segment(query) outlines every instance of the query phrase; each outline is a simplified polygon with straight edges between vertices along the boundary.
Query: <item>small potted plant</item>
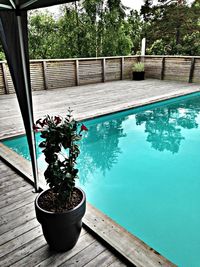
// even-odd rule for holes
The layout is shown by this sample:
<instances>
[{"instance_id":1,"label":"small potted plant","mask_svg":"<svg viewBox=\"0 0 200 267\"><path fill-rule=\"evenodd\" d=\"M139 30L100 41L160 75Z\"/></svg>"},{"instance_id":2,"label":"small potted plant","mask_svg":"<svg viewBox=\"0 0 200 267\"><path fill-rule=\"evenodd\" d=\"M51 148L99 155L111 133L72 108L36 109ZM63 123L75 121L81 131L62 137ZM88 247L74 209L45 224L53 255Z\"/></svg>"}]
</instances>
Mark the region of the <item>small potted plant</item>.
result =
<instances>
[{"instance_id":1,"label":"small potted plant","mask_svg":"<svg viewBox=\"0 0 200 267\"><path fill-rule=\"evenodd\" d=\"M133 70L132 74L133 76L133 80L144 80L145 75L144 64L143 62L138 62L134 64L132 70Z\"/></svg>"},{"instance_id":2,"label":"small potted plant","mask_svg":"<svg viewBox=\"0 0 200 267\"><path fill-rule=\"evenodd\" d=\"M76 167L76 161L80 152L78 144L82 137L82 132L88 130L85 125L77 123L72 116L72 110L69 108L68 113L64 119L59 116L50 117L48 114L44 119L39 119L34 127L36 131L41 130L41 136L44 140L38 145L41 147L48 165L44 173L46 181L49 186L49 189L42 192L36 197L35 204L36 216L42 227L44 236L51 248L57 251L66 251L72 248L76 243L80 234L82 223L82 217L84 216L86 208L86 200L85 193L79 188L75 187L75 179L78 178L78 170Z\"/></svg>"}]
</instances>

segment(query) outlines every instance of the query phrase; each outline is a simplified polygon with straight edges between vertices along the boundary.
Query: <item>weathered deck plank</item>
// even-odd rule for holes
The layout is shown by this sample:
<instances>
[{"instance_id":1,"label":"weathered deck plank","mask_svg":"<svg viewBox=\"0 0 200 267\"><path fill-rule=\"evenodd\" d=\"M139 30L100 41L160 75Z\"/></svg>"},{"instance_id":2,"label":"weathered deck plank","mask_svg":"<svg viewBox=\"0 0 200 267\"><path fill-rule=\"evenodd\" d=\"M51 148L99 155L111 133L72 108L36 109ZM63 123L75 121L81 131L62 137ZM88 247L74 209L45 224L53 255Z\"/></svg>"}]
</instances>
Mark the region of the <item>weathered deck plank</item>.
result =
<instances>
[{"instance_id":1,"label":"weathered deck plank","mask_svg":"<svg viewBox=\"0 0 200 267\"><path fill-rule=\"evenodd\" d=\"M13 203L7 206L5 206L2 208L1 209L1 215L3 215L10 212L11 211L19 208L28 203L32 203L34 201L35 197L33 194L32 196L30 191L30 196L26 199L26 203L24 199L17 201L18 202L13 202Z\"/></svg>"},{"instance_id":2,"label":"weathered deck plank","mask_svg":"<svg viewBox=\"0 0 200 267\"><path fill-rule=\"evenodd\" d=\"M12 229L12 227L6 232L2 234L1 233L0 245L1 245L11 240L16 238L17 237L30 230L36 227L38 224L37 220L34 218L32 219L27 221L22 224L17 226ZM13 221L15 221L14 219Z\"/></svg>"},{"instance_id":3,"label":"weathered deck plank","mask_svg":"<svg viewBox=\"0 0 200 267\"><path fill-rule=\"evenodd\" d=\"M15 195L15 201L18 201L22 199L27 199L25 198L29 197L30 193L25 191L26 192L23 192L19 194ZM13 197L8 197L4 200L0 200L0 208L4 206L10 205L13 201Z\"/></svg>"},{"instance_id":4,"label":"weathered deck plank","mask_svg":"<svg viewBox=\"0 0 200 267\"><path fill-rule=\"evenodd\" d=\"M95 241L78 253L73 257L66 262L65 262L59 266L63 267L68 266L81 267L88 263L89 262L94 258L100 254L101 253L105 251L105 247L103 245L99 245L99 242L97 241Z\"/></svg>"},{"instance_id":5,"label":"weathered deck plank","mask_svg":"<svg viewBox=\"0 0 200 267\"><path fill-rule=\"evenodd\" d=\"M35 266L41 267L56 266L56 265L58 266L70 259L74 256L79 252L83 250L83 249L91 244L95 241L90 234L87 233L85 234L79 238L79 241L75 247L71 250L63 254L64 253L52 253L48 255L48 257L42 261L41 260L41 256L39 255L43 255L43 251L37 251L35 256L33 257L39 258L41 262Z\"/></svg>"},{"instance_id":6,"label":"weathered deck plank","mask_svg":"<svg viewBox=\"0 0 200 267\"><path fill-rule=\"evenodd\" d=\"M98 260L99 266L103 267L110 266L110 264L111 264L116 261L116 258L108 251L106 250L104 251L95 258L85 265L83 266L88 267L93 267L95 266L95 262L97 262Z\"/></svg>"},{"instance_id":7,"label":"weathered deck plank","mask_svg":"<svg viewBox=\"0 0 200 267\"><path fill-rule=\"evenodd\" d=\"M8 173L7 178L10 186L4 188L8 188L6 194L0 195L0 262L0 266L14 266L18 267L27 266L31 267L34 266L59 266L57 265L69 266L73 263L78 267L87 264L91 261L95 264L89 266L101 266L101 262L105 266L109 266L110 262L107 258L112 258L112 262L118 261L117 257L113 254L103 245L84 229L82 229L81 235L75 248L65 253L57 253L50 250L43 236L41 227L35 217L35 214L33 202L35 196L32 192L32 187L21 177L16 174L8 167L0 161L0 168L3 172L3 180L0 179L0 183L5 182L6 173ZM26 190L19 193L20 187L14 189L11 185L17 181L20 181L21 186L26 188ZM127 266L120 260L118 266ZM14 175L15 179L11 180ZM1 200L2 195L4 200ZM15 197L14 192L17 193Z\"/></svg>"},{"instance_id":8,"label":"weathered deck plank","mask_svg":"<svg viewBox=\"0 0 200 267\"><path fill-rule=\"evenodd\" d=\"M21 194L25 192L30 189L30 185L28 183L27 185L19 188L18 188L17 192L15 189L6 193L1 194L1 201L2 201L8 198L15 196L19 194Z\"/></svg>"},{"instance_id":9,"label":"weathered deck plank","mask_svg":"<svg viewBox=\"0 0 200 267\"><path fill-rule=\"evenodd\" d=\"M133 81L127 80L94 84L53 90L37 91L33 92L34 116L36 119L47 114L58 115L56 114L65 115L69 106L74 110L74 114L77 119L81 119L95 116L117 111L155 101L160 99L173 97L174 96L194 92L200 90L200 84L190 84L182 82L163 81L152 79L148 79L143 81ZM24 129L18 105L17 100L15 95L0 95L0 139L18 133L24 132Z\"/></svg>"},{"instance_id":10,"label":"weathered deck plank","mask_svg":"<svg viewBox=\"0 0 200 267\"><path fill-rule=\"evenodd\" d=\"M19 216L16 218L12 219L6 223L6 222L2 225L1 226L0 231L1 236L2 234L12 230L13 229L14 229L22 224L23 224L23 225L31 220L35 217L34 211L33 210L29 212L28 212L23 215Z\"/></svg>"},{"instance_id":11,"label":"weathered deck plank","mask_svg":"<svg viewBox=\"0 0 200 267\"><path fill-rule=\"evenodd\" d=\"M29 242L42 235L42 231L40 226L38 225L33 229L32 229L29 231L25 233L24 233L13 240L12 240L1 245L0 258L1 259L2 259L4 255L4 257L8 257L6 255L13 251Z\"/></svg>"},{"instance_id":12,"label":"weathered deck plank","mask_svg":"<svg viewBox=\"0 0 200 267\"><path fill-rule=\"evenodd\" d=\"M28 213L28 212L33 210L33 204L32 202L27 204L26 204L18 209L16 210L14 210L4 215L1 215L0 218L0 227L3 224L8 222L12 220L22 216Z\"/></svg>"}]
</instances>

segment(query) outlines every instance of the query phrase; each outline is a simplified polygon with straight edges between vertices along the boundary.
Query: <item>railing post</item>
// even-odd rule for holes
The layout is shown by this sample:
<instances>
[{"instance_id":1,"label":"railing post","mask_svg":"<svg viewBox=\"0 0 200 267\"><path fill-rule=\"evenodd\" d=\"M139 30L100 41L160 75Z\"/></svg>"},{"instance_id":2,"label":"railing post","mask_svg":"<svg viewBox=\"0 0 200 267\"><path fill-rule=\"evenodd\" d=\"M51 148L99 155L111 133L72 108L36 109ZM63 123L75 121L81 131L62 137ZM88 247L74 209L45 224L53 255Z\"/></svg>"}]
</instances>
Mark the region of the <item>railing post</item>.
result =
<instances>
[{"instance_id":1,"label":"railing post","mask_svg":"<svg viewBox=\"0 0 200 267\"><path fill-rule=\"evenodd\" d=\"M104 57L102 60L102 81L105 82L106 82L106 60Z\"/></svg>"},{"instance_id":2,"label":"railing post","mask_svg":"<svg viewBox=\"0 0 200 267\"><path fill-rule=\"evenodd\" d=\"M48 83L47 70L47 66L46 61L43 60L42 63L43 67L43 71L44 85L44 89L47 90L48 90Z\"/></svg>"},{"instance_id":3,"label":"railing post","mask_svg":"<svg viewBox=\"0 0 200 267\"><path fill-rule=\"evenodd\" d=\"M75 74L76 82L76 86L79 86L80 85L79 74L79 60L75 60Z\"/></svg>"},{"instance_id":4,"label":"railing post","mask_svg":"<svg viewBox=\"0 0 200 267\"><path fill-rule=\"evenodd\" d=\"M161 72L161 80L164 80L165 68L165 57L162 58Z\"/></svg>"},{"instance_id":5,"label":"railing post","mask_svg":"<svg viewBox=\"0 0 200 267\"><path fill-rule=\"evenodd\" d=\"M121 80L125 79L124 78L124 57L121 57Z\"/></svg>"},{"instance_id":6,"label":"railing post","mask_svg":"<svg viewBox=\"0 0 200 267\"><path fill-rule=\"evenodd\" d=\"M191 61L190 70L189 74L189 78L188 82L191 83L192 83L194 71L195 63L195 58L192 58Z\"/></svg>"},{"instance_id":7,"label":"railing post","mask_svg":"<svg viewBox=\"0 0 200 267\"><path fill-rule=\"evenodd\" d=\"M2 62L2 69L3 79L5 91L5 94L9 94L9 90L7 77L6 70L6 66L4 62Z\"/></svg>"}]
</instances>

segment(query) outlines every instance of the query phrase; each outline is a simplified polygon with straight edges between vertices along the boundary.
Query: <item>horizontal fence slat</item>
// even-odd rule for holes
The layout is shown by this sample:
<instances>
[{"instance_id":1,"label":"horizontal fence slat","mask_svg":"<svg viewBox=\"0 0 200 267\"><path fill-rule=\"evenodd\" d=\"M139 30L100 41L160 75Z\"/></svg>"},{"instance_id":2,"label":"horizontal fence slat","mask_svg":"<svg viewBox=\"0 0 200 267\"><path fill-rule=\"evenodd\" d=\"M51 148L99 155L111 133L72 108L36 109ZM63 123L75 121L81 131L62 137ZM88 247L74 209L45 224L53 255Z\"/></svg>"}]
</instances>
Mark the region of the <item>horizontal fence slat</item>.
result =
<instances>
[{"instance_id":1,"label":"horizontal fence slat","mask_svg":"<svg viewBox=\"0 0 200 267\"><path fill-rule=\"evenodd\" d=\"M44 81L43 70L43 66L42 62L37 62L39 63L34 63L30 64L31 81L31 86L33 91L43 90L45 89L44 86Z\"/></svg>"},{"instance_id":2,"label":"horizontal fence slat","mask_svg":"<svg viewBox=\"0 0 200 267\"><path fill-rule=\"evenodd\" d=\"M200 58L195 58L195 62L193 76L193 80L191 80L195 83L200 83Z\"/></svg>"},{"instance_id":3,"label":"horizontal fence slat","mask_svg":"<svg viewBox=\"0 0 200 267\"><path fill-rule=\"evenodd\" d=\"M162 58L144 58L145 70L145 77L148 78L154 78L159 79L161 78L162 66Z\"/></svg>"},{"instance_id":4,"label":"horizontal fence slat","mask_svg":"<svg viewBox=\"0 0 200 267\"><path fill-rule=\"evenodd\" d=\"M138 60L139 59L134 57L130 57L128 58L124 58L124 79L131 79L132 77L132 70L133 66Z\"/></svg>"},{"instance_id":5,"label":"horizontal fence slat","mask_svg":"<svg viewBox=\"0 0 200 267\"><path fill-rule=\"evenodd\" d=\"M74 86L76 85L75 70L75 61L65 61L57 62L51 61L46 63L46 72L48 79L48 89L65 88L65 87Z\"/></svg>"},{"instance_id":6,"label":"horizontal fence slat","mask_svg":"<svg viewBox=\"0 0 200 267\"><path fill-rule=\"evenodd\" d=\"M175 58L177 59L171 58L166 58L165 61L165 79L168 80L174 80L183 81L187 82L189 77L190 72L191 60L192 59L182 58Z\"/></svg>"},{"instance_id":7,"label":"horizontal fence slat","mask_svg":"<svg viewBox=\"0 0 200 267\"><path fill-rule=\"evenodd\" d=\"M6 75L5 70L5 63L1 63L0 72L0 95L2 95L6 93L6 88L4 76Z\"/></svg>"},{"instance_id":8,"label":"horizontal fence slat","mask_svg":"<svg viewBox=\"0 0 200 267\"><path fill-rule=\"evenodd\" d=\"M93 60L89 61L81 60L79 62L79 75L80 85L88 84L93 83L97 83L102 82L103 69L102 68L102 63L101 59L96 59L98 60Z\"/></svg>"},{"instance_id":9,"label":"horizontal fence slat","mask_svg":"<svg viewBox=\"0 0 200 267\"><path fill-rule=\"evenodd\" d=\"M33 60L30 61L31 84L33 91L40 91L38 90L65 88L72 86L89 84L124 79L132 79L132 68L135 63L141 60L139 56L124 56L122 57L110 57L88 58L63 59ZM144 56L143 58L145 66L145 77L150 78L188 82L189 81L196 83L200 83L200 56L155 56ZM15 93L13 84L8 66L5 61L0 61L0 95L7 93ZM194 57L194 63L191 69L191 62Z\"/></svg>"},{"instance_id":10,"label":"horizontal fence slat","mask_svg":"<svg viewBox=\"0 0 200 267\"><path fill-rule=\"evenodd\" d=\"M9 69L7 63L6 65L6 69L5 67L6 71L7 79L8 86L8 90L9 94L14 93L15 93L15 89L13 83Z\"/></svg>"},{"instance_id":11,"label":"horizontal fence slat","mask_svg":"<svg viewBox=\"0 0 200 267\"><path fill-rule=\"evenodd\" d=\"M110 81L119 80L121 79L121 60L119 59L107 59L106 62L106 81Z\"/></svg>"}]
</instances>

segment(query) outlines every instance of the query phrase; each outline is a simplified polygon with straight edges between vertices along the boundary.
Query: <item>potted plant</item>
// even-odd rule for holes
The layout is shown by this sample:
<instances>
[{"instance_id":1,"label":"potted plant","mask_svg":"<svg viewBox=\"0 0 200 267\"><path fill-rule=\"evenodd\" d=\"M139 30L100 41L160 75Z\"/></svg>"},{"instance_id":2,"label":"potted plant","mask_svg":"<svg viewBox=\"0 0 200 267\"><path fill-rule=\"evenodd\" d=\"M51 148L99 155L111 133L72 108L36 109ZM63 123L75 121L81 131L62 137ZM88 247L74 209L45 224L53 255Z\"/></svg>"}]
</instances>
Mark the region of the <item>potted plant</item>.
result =
<instances>
[{"instance_id":1,"label":"potted plant","mask_svg":"<svg viewBox=\"0 0 200 267\"><path fill-rule=\"evenodd\" d=\"M142 62L138 62L134 64L132 70L133 70L132 74L133 76L133 80L144 80L145 72L144 67L144 63Z\"/></svg>"},{"instance_id":2,"label":"potted plant","mask_svg":"<svg viewBox=\"0 0 200 267\"><path fill-rule=\"evenodd\" d=\"M57 251L66 251L72 248L76 243L80 234L82 223L82 217L84 216L86 208L86 200L85 193L79 188L75 187L75 179L78 178L78 170L76 167L76 160L80 152L78 144L82 137L82 132L88 130L85 125L77 123L72 116L72 110L69 108L68 113L64 119L59 116L50 117L48 114L44 119L38 119L34 128L36 131L41 130L41 136L44 140L38 145L41 147L48 165L44 173L46 181L49 186L49 189L42 192L36 197L35 204L36 216L42 227L44 236L51 248Z\"/></svg>"}]
</instances>

